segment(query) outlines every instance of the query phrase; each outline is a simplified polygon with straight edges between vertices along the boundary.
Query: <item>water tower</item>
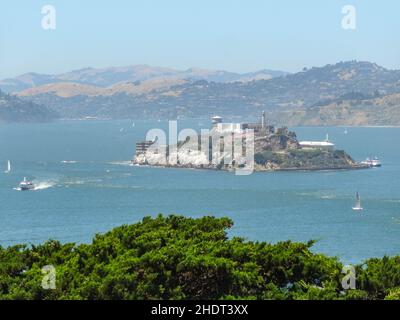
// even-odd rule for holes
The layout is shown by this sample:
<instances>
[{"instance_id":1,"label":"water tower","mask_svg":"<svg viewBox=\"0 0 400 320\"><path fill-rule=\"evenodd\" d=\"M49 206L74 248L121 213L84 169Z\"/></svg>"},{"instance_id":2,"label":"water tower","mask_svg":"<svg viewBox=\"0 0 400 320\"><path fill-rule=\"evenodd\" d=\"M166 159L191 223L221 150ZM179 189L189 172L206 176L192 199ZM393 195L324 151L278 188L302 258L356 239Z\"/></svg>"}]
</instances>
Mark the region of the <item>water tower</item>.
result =
<instances>
[{"instance_id":1,"label":"water tower","mask_svg":"<svg viewBox=\"0 0 400 320\"><path fill-rule=\"evenodd\" d=\"M216 116L212 117L212 127L214 128L218 127L219 126L217 125L222 123L222 118L219 116Z\"/></svg>"}]
</instances>

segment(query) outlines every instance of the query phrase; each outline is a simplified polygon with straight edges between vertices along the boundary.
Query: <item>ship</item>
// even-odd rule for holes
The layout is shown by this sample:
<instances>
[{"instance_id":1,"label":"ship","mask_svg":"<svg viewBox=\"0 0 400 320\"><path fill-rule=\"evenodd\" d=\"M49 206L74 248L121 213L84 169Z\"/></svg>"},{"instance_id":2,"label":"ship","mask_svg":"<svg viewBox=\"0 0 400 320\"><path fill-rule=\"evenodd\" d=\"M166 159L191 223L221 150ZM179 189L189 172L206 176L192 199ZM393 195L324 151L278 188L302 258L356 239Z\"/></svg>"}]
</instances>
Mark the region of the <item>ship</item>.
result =
<instances>
[{"instance_id":1,"label":"ship","mask_svg":"<svg viewBox=\"0 0 400 320\"><path fill-rule=\"evenodd\" d=\"M361 162L361 164L367 165L371 167L381 167L382 165L381 161L376 157L372 158L374 159L368 158L364 161Z\"/></svg>"},{"instance_id":2,"label":"ship","mask_svg":"<svg viewBox=\"0 0 400 320\"><path fill-rule=\"evenodd\" d=\"M33 190L35 187L33 182L26 179L28 178L24 177L24 179L19 185L20 190L22 191L26 191Z\"/></svg>"}]
</instances>

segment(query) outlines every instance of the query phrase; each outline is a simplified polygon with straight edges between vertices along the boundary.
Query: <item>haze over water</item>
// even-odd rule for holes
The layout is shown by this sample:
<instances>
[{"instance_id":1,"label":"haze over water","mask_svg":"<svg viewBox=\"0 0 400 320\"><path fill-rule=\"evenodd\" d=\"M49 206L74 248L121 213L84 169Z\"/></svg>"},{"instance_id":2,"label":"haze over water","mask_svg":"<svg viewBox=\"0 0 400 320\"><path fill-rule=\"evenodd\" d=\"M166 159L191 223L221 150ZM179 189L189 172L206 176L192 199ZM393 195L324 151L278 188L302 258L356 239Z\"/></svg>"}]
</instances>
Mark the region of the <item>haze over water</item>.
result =
<instances>
[{"instance_id":1,"label":"haze over water","mask_svg":"<svg viewBox=\"0 0 400 320\"><path fill-rule=\"evenodd\" d=\"M107 231L116 226L139 221L146 215L167 214L175 213L193 217L208 215L231 217L235 224L229 234L255 240L273 242L284 240L303 241L318 239L313 251L335 255L345 262L359 262L369 257L398 254L400 250L400 151L398 147L399 128L346 128L334 127L326 128L291 128L297 133L299 140L323 140L327 132L338 149L344 149L358 161L377 154L383 162L383 167L379 169L348 171L255 173L249 176L236 176L232 173L219 171L156 168L129 166L127 161L132 158L136 141L143 140L147 131L152 128L168 128L167 122L146 121L119 121L64 121L46 124L1 125L0 133L0 245L5 246L21 243L39 243L51 238L66 242L90 242L94 234ZM38 190L21 193L15 189L24 176L34 180ZM178 123L180 128L209 128L208 120L185 120ZM352 212L355 191L361 192L363 213ZM4 174L7 160L11 160L12 174Z\"/></svg>"}]
</instances>

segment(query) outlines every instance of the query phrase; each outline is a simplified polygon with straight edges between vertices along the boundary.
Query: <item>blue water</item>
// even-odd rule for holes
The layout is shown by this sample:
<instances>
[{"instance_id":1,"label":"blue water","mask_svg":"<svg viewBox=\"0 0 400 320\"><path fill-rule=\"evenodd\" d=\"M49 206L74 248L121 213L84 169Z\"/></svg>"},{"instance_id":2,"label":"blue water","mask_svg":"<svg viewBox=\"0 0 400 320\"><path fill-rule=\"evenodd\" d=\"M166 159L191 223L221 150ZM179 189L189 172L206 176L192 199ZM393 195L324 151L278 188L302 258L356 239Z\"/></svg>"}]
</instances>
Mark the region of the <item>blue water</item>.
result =
<instances>
[{"instance_id":1,"label":"blue water","mask_svg":"<svg viewBox=\"0 0 400 320\"><path fill-rule=\"evenodd\" d=\"M326 132L337 147L347 150L358 161L377 154L385 165L379 169L352 171L255 173L249 176L237 176L228 172L140 167L130 166L125 162L133 157L135 141L142 139L149 128L167 128L167 122L146 121L120 121L65 121L47 124L0 125L0 163L3 167L0 173L0 245L6 246L21 243L37 243L52 238L67 242L89 242L95 234L107 231L116 226L141 220L143 216L174 213L194 217L209 215L230 217L236 222L229 234L256 240L274 242L290 239L296 241L319 240L313 250L337 256L344 262L359 262L369 257L400 254L400 150L398 146L400 128L348 128L348 134L344 134L344 128L293 128L301 140L325 138ZM22 193L15 188L25 175L34 180L39 190ZM208 128L207 121L187 120L179 123L180 128ZM354 193L359 190L365 210L361 213L353 213ZM3 174L8 158L12 163L12 174Z\"/></svg>"}]
</instances>

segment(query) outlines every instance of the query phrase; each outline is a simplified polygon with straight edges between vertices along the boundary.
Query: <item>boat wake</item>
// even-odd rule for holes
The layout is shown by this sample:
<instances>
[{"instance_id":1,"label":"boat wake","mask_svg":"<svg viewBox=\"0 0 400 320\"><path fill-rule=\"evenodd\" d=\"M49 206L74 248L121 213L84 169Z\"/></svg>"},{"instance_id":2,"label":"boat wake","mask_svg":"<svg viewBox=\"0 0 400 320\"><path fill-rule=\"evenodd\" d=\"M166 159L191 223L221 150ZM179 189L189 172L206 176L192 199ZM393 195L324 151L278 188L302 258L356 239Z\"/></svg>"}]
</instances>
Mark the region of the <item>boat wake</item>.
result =
<instances>
[{"instance_id":1,"label":"boat wake","mask_svg":"<svg viewBox=\"0 0 400 320\"><path fill-rule=\"evenodd\" d=\"M54 187L57 184L53 181L34 181L35 188L32 190L36 191L39 190L43 190Z\"/></svg>"},{"instance_id":2,"label":"boat wake","mask_svg":"<svg viewBox=\"0 0 400 320\"><path fill-rule=\"evenodd\" d=\"M312 192L301 192L296 194L302 197L309 197L313 198L326 200L335 199L337 198L337 195L332 192L310 191Z\"/></svg>"},{"instance_id":3,"label":"boat wake","mask_svg":"<svg viewBox=\"0 0 400 320\"><path fill-rule=\"evenodd\" d=\"M388 200L383 200L384 202L393 203L400 203L400 199L386 199Z\"/></svg>"},{"instance_id":4,"label":"boat wake","mask_svg":"<svg viewBox=\"0 0 400 320\"><path fill-rule=\"evenodd\" d=\"M130 166L132 162L130 161L111 161L113 162L109 162L106 164L115 165L126 166Z\"/></svg>"},{"instance_id":5,"label":"boat wake","mask_svg":"<svg viewBox=\"0 0 400 320\"><path fill-rule=\"evenodd\" d=\"M64 181L63 181L62 185L64 185L67 187L77 185L93 184L100 183L104 180L103 179L97 178L78 178L76 179L71 179Z\"/></svg>"}]
</instances>

